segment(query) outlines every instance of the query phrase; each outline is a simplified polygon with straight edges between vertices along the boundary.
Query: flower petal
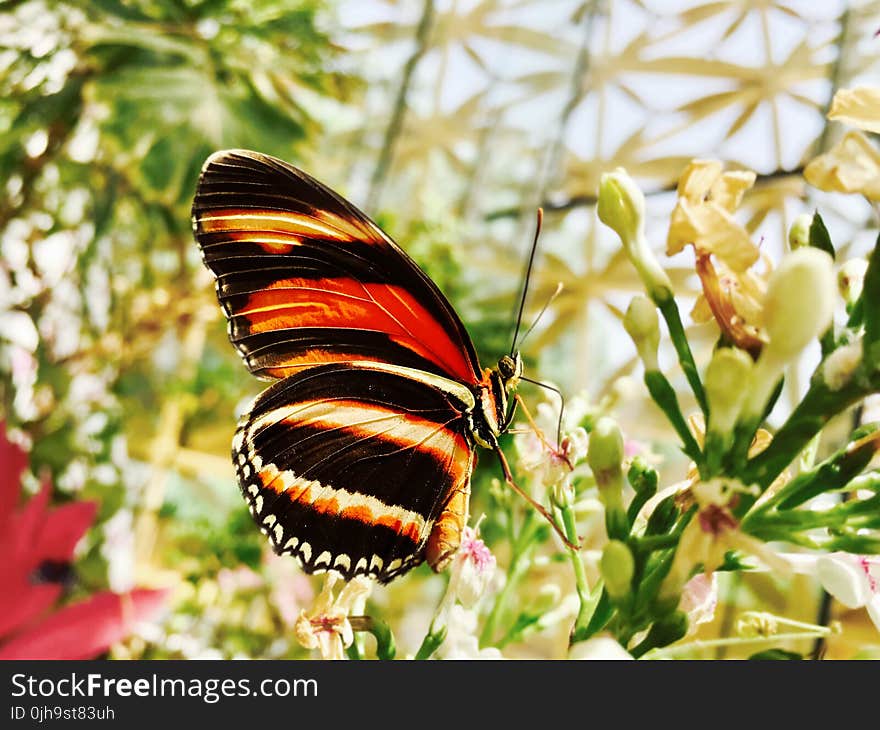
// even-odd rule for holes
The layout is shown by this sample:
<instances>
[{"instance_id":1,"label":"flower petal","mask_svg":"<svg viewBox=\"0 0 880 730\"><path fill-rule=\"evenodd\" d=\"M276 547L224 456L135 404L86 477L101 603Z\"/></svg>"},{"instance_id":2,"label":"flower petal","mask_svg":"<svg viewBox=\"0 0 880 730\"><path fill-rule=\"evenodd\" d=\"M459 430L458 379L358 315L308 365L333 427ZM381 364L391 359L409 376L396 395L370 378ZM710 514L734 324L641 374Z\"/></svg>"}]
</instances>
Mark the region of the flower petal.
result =
<instances>
[{"instance_id":1,"label":"flower petal","mask_svg":"<svg viewBox=\"0 0 880 730\"><path fill-rule=\"evenodd\" d=\"M817 576L825 590L837 599L840 603L849 608L857 608L865 605L871 598L870 589L865 573L856 556L840 552L822 556L817 560Z\"/></svg>"},{"instance_id":2,"label":"flower petal","mask_svg":"<svg viewBox=\"0 0 880 730\"><path fill-rule=\"evenodd\" d=\"M599 636L574 645L569 653L569 659L586 660L631 660L635 659L612 637Z\"/></svg>"},{"instance_id":3,"label":"flower petal","mask_svg":"<svg viewBox=\"0 0 880 730\"><path fill-rule=\"evenodd\" d=\"M43 527L38 546L33 546L43 560L53 560L61 562L71 561L76 544L88 529L94 520L98 506L96 502L90 501L80 501L71 503L58 507L50 512Z\"/></svg>"},{"instance_id":4,"label":"flower petal","mask_svg":"<svg viewBox=\"0 0 880 730\"><path fill-rule=\"evenodd\" d=\"M862 133L855 131L850 132L828 152L812 160L804 170L804 177L814 187L827 191L849 193L859 193L872 200L880 200L880 154Z\"/></svg>"},{"instance_id":5,"label":"flower petal","mask_svg":"<svg viewBox=\"0 0 880 730\"><path fill-rule=\"evenodd\" d=\"M867 611L877 630L880 631L880 594L879 594L872 597L872 598L866 605Z\"/></svg>"},{"instance_id":6,"label":"flower petal","mask_svg":"<svg viewBox=\"0 0 880 730\"><path fill-rule=\"evenodd\" d=\"M25 576L0 575L0 626L0 640L23 626L41 617L61 596L63 585L51 583L33 585L29 584Z\"/></svg>"},{"instance_id":7,"label":"flower petal","mask_svg":"<svg viewBox=\"0 0 880 730\"><path fill-rule=\"evenodd\" d=\"M730 171L721 175L712 186L710 192L711 201L725 210L732 213L740 204L746 191L753 187L757 175L751 171Z\"/></svg>"},{"instance_id":8,"label":"flower petal","mask_svg":"<svg viewBox=\"0 0 880 730\"><path fill-rule=\"evenodd\" d=\"M863 130L880 134L880 88L869 86L859 86L851 89L840 89L834 95L828 117L829 119L845 123Z\"/></svg>"},{"instance_id":9,"label":"flower petal","mask_svg":"<svg viewBox=\"0 0 880 730\"><path fill-rule=\"evenodd\" d=\"M35 624L0 647L0 660L25 659L65 659L72 660L93 658L127 635L136 622L148 620L159 612L168 594L167 590L138 589L127 594L99 593L83 601L67 606L44 620Z\"/></svg>"}]
</instances>

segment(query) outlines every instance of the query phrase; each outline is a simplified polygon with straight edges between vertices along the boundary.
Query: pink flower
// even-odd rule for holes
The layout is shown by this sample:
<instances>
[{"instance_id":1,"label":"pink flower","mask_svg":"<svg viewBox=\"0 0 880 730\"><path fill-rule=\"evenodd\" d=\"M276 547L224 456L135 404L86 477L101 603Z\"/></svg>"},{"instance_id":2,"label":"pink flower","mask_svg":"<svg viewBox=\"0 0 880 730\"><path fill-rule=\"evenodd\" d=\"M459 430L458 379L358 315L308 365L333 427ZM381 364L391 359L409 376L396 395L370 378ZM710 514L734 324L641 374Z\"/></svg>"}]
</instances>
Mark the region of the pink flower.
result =
<instances>
[{"instance_id":1,"label":"pink flower","mask_svg":"<svg viewBox=\"0 0 880 730\"><path fill-rule=\"evenodd\" d=\"M45 480L39 493L17 509L21 493L21 476L27 465L26 453L5 438L5 424L0 424L0 554L5 557L0 564L0 659L82 659L93 658L127 635L135 623L148 619L157 613L165 598L166 591L141 589L122 594L103 592L81 601L57 608L66 584L72 577L71 564L76 546L95 518L97 503L76 501L50 509L51 484Z\"/></svg>"},{"instance_id":2,"label":"pink flower","mask_svg":"<svg viewBox=\"0 0 880 730\"><path fill-rule=\"evenodd\" d=\"M454 558L451 571L450 584L452 591L460 603L467 608L473 607L488 588L494 576L496 568L496 558L485 544L477 535L476 528L465 527L462 533L461 544Z\"/></svg>"}]
</instances>

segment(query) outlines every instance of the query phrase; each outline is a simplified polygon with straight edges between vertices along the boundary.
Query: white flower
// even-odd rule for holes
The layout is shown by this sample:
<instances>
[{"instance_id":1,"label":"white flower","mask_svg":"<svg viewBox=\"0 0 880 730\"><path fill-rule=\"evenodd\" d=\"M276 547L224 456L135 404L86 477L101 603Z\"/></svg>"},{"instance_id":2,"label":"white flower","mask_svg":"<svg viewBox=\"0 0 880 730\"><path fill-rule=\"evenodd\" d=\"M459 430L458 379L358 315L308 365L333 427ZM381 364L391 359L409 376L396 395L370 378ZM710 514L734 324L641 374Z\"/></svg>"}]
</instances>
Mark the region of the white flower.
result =
<instances>
[{"instance_id":1,"label":"white flower","mask_svg":"<svg viewBox=\"0 0 880 730\"><path fill-rule=\"evenodd\" d=\"M635 659L617 641L609 636L597 636L586 641L575 644L569 651L569 659L584 660L631 660Z\"/></svg>"},{"instance_id":2,"label":"white flower","mask_svg":"<svg viewBox=\"0 0 880 730\"><path fill-rule=\"evenodd\" d=\"M491 647L480 649L478 639L476 635L478 619L476 612L459 605L454 605L449 610L446 623L447 631L446 638L438 651L438 655L444 659L503 659L501 652L497 648Z\"/></svg>"},{"instance_id":3,"label":"white flower","mask_svg":"<svg viewBox=\"0 0 880 730\"><path fill-rule=\"evenodd\" d=\"M842 552L836 552L819 557L817 564L817 576L825 590L836 598L840 603L849 608L865 607L875 626L880 632L880 556L863 556Z\"/></svg>"},{"instance_id":4,"label":"white flower","mask_svg":"<svg viewBox=\"0 0 880 730\"><path fill-rule=\"evenodd\" d=\"M466 526L462 532L461 543L453 559L450 581L451 591L462 605L472 609L489 587L496 571L496 558L485 544L477 535L476 529Z\"/></svg>"},{"instance_id":5,"label":"white flower","mask_svg":"<svg viewBox=\"0 0 880 730\"><path fill-rule=\"evenodd\" d=\"M328 573L323 589L310 611L302 611L294 626L294 633L300 644L307 649L319 649L322 659L344 659L344 649L353 643L353 631L348 618L349 614L361 612L373 585L372 579L359 576L346 583L335 599L333 595L333 589L340 577L335 573Z\"/></svg>"},{"instance_id":6,"label":"white flower","mask_svg":"<svg viewBox=\"0 0 880 730\"><path fill-rule=\"evenodd\" d=\"M575 466L586 456L589 437L585 429L578 425L591 410L585 398L577 395L568 403L564 413L559 443L555 443L559 427L559 409L545 402L538 405L533 428L517 434L514 441L519 456L518 465L522 471L531 475L539 486L550 489L567 481Z\"/></svg>"}]
</instances>

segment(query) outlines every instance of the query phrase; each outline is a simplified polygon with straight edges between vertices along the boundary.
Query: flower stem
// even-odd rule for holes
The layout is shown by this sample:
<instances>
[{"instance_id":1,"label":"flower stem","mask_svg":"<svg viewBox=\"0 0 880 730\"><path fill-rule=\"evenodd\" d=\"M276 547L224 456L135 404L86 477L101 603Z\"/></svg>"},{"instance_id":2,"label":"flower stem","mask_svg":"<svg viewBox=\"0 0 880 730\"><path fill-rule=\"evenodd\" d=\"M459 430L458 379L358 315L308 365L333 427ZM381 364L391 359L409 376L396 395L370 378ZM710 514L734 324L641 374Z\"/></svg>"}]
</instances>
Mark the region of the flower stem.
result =
<instances>
[{"instance_id":1,"label":"flower stem","mask_svg":"<svg viewBox=\"0 0 880 730\"><path fill-rule=\"evenodd\" d=\"M684 329L676 302L671 295L666 298L661 298L655 301L666 323L682 369L704 416L708 418L709 411L705 393Z\"/></svg>"},{"instance_id":2,"label":"flower stem","mask_svg":"<svg viewBox=\"0 0 880 730\"><path fill-rule=\"evenodd\" d=\"M698 651L720 647L775 644L782 641L797 640L828 636L833 631L826 627L815 627L810 631L783 633L770 636L748 637L737 637L720 639L695 641L677 645L672 647L655 649L645 654L643 659L668 659Z\"/></svg>"},{"instance_id":3,"label":"flower stem","mask_svg":"<svg viewBox=\"0 0 880 730\"><path fill-rule=\"evenodd\" d=\"M536 511L530 510L526 512L518 537L514 542L510 564L507 573L507 579L502 589L497 595L480 635L480 647L489 645L496 632L497 626L503 612L507 605L512 594L525 574L528 566L527 555L534 544L534 540L540 525Z\"/></svg>"},{"instance_id":4,"label":"flower stem","mask_svg":"<svg viewBox=\"0 0 880 730\"><path fill-rule=\"evenodd\" d=\"M579 551L566 546L572 565L575 577L577 594L579 601L579 607L572 632L573 636L589 624L596 606L597 601L593 600L585 569ZM574 511L570 500L559 508L562 516L563 524L569 542L577 545L578 539Z\"/></svg>"}]
</instances>

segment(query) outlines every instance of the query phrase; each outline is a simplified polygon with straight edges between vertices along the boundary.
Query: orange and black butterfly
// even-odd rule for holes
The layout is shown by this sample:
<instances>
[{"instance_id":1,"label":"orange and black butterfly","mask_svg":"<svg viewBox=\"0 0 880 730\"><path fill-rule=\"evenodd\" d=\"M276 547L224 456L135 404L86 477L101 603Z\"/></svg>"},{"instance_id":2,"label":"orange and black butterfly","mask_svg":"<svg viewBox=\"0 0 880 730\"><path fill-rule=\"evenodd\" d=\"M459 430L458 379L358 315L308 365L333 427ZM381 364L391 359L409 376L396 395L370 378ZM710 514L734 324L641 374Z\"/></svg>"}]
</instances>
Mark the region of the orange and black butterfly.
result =
<instances>
[{"instance_id":1,"label":"orange and black butterfly","mask_svg":"<svg viewBox=\"0 0 880 730\"><path fill-rule=\"evenodd\" d=\"M518 351L499 359L496 369L481 369L472 341L450 303L414 261L356 207L302 171L278 159L252 151L232 150L214 153L203 166L192 210L194 231L206 265L215 274L217 295L228 319L229 336L253 375L275 382L258 396L237 427L232 452L240 486L256 521L269 536L276 552L296 555L307 572L336 571L346 579L366 574L386 583L424 560L441 571L457 549L467 518L475 445L491 448L501 456L506 478L511 481L497 442L513 416L507 398L523 374Z\"/></svg>"}]
</instances>

